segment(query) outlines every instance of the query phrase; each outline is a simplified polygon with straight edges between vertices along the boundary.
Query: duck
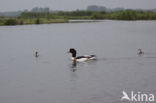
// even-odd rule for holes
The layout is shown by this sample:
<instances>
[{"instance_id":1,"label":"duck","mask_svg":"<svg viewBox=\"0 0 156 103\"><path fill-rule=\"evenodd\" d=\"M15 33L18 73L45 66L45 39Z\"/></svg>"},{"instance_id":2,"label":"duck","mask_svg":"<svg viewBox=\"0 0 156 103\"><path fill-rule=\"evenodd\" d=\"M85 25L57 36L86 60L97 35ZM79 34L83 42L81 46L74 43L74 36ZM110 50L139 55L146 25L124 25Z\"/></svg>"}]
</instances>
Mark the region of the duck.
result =
<instances>
[{"instance_id":1,"label":"duck","mask_svg":"<svg viewBox=\"0 0 156 103\"><path fill-rule=\"evenodd\" d=\"M145 53L142 51L143 50L139 48L138 51L138 55L141 55Z\"/></svg>"},{"instance_id":2,"label":"duck","mask_svg":"<svg viewBox=\"0 0 156 103\"><path fill-rule=\"evenodd\" d=\"M71 59L72 59L74 63L78 62L82 62L90 60L96 60L96 58L97 60L96 55L90 55L78 56L77 58L76 54L77 56L77 52L74 48L70 48L68 52L69 53L73 54L72 55Z\"/></svg>"}]
</instances>

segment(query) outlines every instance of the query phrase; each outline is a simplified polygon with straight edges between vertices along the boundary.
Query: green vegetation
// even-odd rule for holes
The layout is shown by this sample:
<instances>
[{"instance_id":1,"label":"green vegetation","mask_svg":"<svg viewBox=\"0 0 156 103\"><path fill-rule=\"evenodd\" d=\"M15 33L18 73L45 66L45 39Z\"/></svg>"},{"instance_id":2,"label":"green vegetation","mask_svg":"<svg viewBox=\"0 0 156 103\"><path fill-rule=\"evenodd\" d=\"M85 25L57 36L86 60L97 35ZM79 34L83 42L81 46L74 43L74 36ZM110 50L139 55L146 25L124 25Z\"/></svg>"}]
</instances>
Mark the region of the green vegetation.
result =
<instances>
[{"instance_id":1,"label":"green vegetation","mask_svg":"<svg viewBox=\"0 0 156 103\"><path fill-rule=\"evenodd\" d=\"M35 24L43 24L58 23L66 23L69 21L66 19L54 19L40 18L35 19L37 18L4 18L6 19L1 19L0 22L1 27L3 25L9 25L7 26L12 25L20 25Z\"/></svg>"},{"instance_id":2,"label":"green vegetation","mask_svg":"<svg viewBox=\"0 0 156 103\"><path fill-rule=\"evenodd\" d=\"M60 11L62 12L52 13L38 13L26 12L21 14L20 18L38 18L55 19L96 19L94 20L99 19L107 19L124 20L156 20L156 12L146 11L142 11L128 10L124 10L113 12L108 12L102 11L98 12L94 11L81 11L77 10L77 11L66 12Z\"/></svg>"},{"instance_id":3,"label":"green vegetation","mask_svg":"<svg viewBox=\"0 0 156 103\"><path fill-rule=\"evenodd\" d=\"M142 12L131 10L126 10L124 11L113 12L111 14L110 12L109 19L124 20L156 20L156 13L154 12L146 11L148 12Z\"/></svg>"},{"instance_id":4,"label":"green vegetation","mask_svg":"<svg viewBox=\"0 0 156 103\"><path fill-rule=\"evenodd\" d=\"M46 13L38 12L40 13L36 12L25 12L21 14L20 18L39 18L54 19L89 19L91 18L87 18L92 15L93 12L87 11L77 11L65 12L61 11L59 12L54 13L56 12L53 13L45 12Z\"/></svg>"},{"instance_id":5,"label":"green vegetation","mask_svg":"<svg viewBox=\"0 0 156 103\"><path fill-rule=\"evenodd\" d=\"M106 16L107 14L104 12L96 12L92 14L91 18L94 19L98 20L103 19L107 19Z\"/></svg>"},{"instance_id":6,"label":"green vegetation","mask_svg":"<svg viewBox=\"0 0 156 103\"><path fill-rule=\"evenodd\" d=\"M17 20L15 19L7 19L4 23L4 25L17 25Z\"/></svg>"},{"instance_id":7,"label":"green vegetation","mask_svg":"<svg viewBox=\"0 0 156 103\"><path fill-rule=\"evenodd\" d=\"M66 19L54 19L40 18L35 19L37 18L28 18L22 19L24 18L20 19L23 21L23 24L44 24L57 23L65 23L69 21Z\"/></svg>"},{"instance_id":8,"label":"green vegetation","mask_svg":"<svg viewBox=\"0 0 156 103\"><path fill-rule=\"evenodd\" d=\"M35 20L35 24L40 24L41 22L39 18Z\"/></svg>"},{"instance_id":9,"label":"green vegetation","mask_svg":"<svg viewBox=\"0 0 156 103\"><path fill-rule=\"evenodd\" d=\"M86 19L101 20L105 19L118 20L156 20L156 12L148 11L142 11L130 10L126 9L128 10L114 11L114 12L96 11L78 11L80 10L75 11L65 12L66 11L54 12L24 12L18 17L13 18L9 18L1 17L0 20L0 25L16 25L33 24L40 24L57 23L67 23L69 19Z\"/></svg>"}]
</instances>

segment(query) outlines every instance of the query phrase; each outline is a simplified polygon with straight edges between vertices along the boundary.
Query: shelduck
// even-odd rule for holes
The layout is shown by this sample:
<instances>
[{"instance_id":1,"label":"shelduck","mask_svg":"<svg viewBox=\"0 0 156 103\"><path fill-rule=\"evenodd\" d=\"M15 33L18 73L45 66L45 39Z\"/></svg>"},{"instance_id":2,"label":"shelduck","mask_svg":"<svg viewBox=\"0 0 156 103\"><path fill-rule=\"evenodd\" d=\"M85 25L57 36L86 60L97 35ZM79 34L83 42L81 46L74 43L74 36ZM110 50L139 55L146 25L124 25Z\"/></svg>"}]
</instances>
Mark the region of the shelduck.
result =
<instances>
[{"instance_id":1,"label":"shelduck","mask_svg":"<svg viewBox=\"0 0 156 103\"><path fill-rule=\"evenodd\" d=\"M95 55L89 55L79 56L77 57L76 55L77 53L75 49L74 48L70 48L68 52L69 53L73 54L72 55L72 58L70 58L74 61L72 62L82 62L90 60L96 60L97 59Z\"/></svg>"}]
</instances>

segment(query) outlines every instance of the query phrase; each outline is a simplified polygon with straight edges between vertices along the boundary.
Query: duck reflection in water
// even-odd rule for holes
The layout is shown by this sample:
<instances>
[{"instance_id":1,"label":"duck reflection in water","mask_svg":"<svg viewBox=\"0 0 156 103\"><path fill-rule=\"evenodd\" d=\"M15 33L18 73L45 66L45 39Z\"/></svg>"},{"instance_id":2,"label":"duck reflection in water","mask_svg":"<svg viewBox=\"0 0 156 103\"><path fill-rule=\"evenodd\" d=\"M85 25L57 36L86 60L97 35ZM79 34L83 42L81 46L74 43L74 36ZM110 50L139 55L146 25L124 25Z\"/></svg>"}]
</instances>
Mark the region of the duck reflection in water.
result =
<instances>
[{"instance_id":1,"label":"duck reflection in water","mask_svg":"<svg viewBox=\"0 0 156 103\"><path fill-rule=\"evenodd\" d=\"M72 72L76 72L77 68L76 70L77 63L75 62L73 62L72 65L71 70Z\"/></svg>"},{"instance_id":2,"label":"duck reflection in water","mask_svg":"<svg viewBox=\"0 0 156 103\"><path fill-rule=\"evenodd\" d=\"M40 56L39 55L37 51L36 50L35 55L36 58Z\"/></svg>"}]
</instances>

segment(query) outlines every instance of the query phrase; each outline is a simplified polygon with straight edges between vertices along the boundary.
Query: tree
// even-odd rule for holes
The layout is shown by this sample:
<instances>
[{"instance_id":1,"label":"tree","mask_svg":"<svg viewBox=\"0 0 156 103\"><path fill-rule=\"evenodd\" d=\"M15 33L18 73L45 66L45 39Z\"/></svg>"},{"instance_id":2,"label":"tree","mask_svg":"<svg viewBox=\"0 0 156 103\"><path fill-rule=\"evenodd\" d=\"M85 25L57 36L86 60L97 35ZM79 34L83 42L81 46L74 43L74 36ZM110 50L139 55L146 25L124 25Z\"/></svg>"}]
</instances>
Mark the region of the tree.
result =
<instances>
[{"instance_id":1,"label":"tree","mask_svg":"<svg viewBox=\"0 0 156 103\"><path fill-rule=\"evenodd\" d=\"M35 24L40 24L40 19L38 17L35 22Z\"/></svg>"},{"instance_id":2,"label":"tree","mask_svg":"<svg viewBox=\"0 0 156 103\"><path fill-rule=\"evenodd\" d=\"M4 25L17 25L18 24L16 19L9 19L5 21Z\"/></svg>"}]
</instances>

